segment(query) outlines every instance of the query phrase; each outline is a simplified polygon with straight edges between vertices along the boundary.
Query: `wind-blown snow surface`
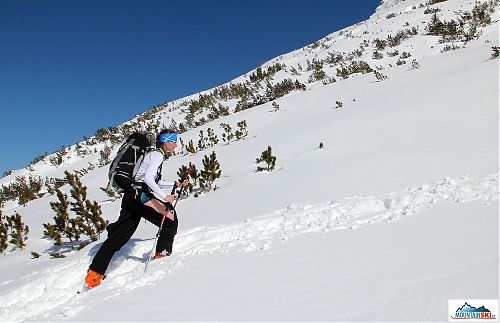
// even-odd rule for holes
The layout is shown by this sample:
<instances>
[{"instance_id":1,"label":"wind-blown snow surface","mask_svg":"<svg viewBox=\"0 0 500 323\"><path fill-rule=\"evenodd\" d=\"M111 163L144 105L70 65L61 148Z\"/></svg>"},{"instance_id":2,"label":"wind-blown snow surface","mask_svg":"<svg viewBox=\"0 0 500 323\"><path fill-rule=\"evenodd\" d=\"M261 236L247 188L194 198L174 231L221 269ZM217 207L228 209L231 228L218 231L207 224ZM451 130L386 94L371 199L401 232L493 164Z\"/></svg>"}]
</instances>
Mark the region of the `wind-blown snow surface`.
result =
<instances>
[{"instance_id":1,"label":"wind-blown snow surface","mask_svg":"<svg viewBox=\"0 0 500 323\"><path fill-rule=\"evenodd\" d=\"M448 299L471 298L498 299L498 179L499 146L498 137L498 60L489 60L492 46L498 42L497 22L484 30L481 38L456 51L440 53L434 37L420 35L401 44L405 48L416 47L412 55L418 59L421 68L413 70L406 65L385 69L388 80L376 83L373 75L361 75L329 85L312 84L306 92L295 92L277 100L282 110L271 114L270 103L216 120L202 127L216 129L221 121L230 124L246 119L250 133L248 139L214 147L223 172L216 191L179 202L180 228L171 258L152 263L144 275L144 262L153 243L156 227L142 223L133 238L115 257L107 273L108 277L99 288L77 295L87 268L103 239L61 260L47 259L53 244L43 238L42 223L51 222L53 213L48 204L56 198L47 196L20 207L9 201L3 210L5 215L19 211L30 227L30 237L25 251L12 250L0 258L0 320L140 321L179 320L351 320L446 321ZM396 21L422 22L431 17L411 8L419 1L387 1L369 20L352 31L360 36L364 27L371 32L389 28ZM82 177L91 198L100 201L105 218L113 222L118 216L120 202L106 202L107 197L98 189L107 183L107 166ZM270 173L255 173L255 159L269 144L277 158L277 169ZM173 179L179 166L193 161L198 167L206 150L195 155L171 158L164 167L164 177ZM88 158L63 167L35 166L35 172L41 176L60 176L65 169L79 169L87 165ZM470 6L469 1L448 1L439 5L466 9ZM305 60L300 51L284 55L283 61ZM197 138L200 128L182 134L186 141ZM384 17L393 11L402 14L385 22ZM355 40L333 39L341 47ZM42 253L41 259L30 259L30 251ZM335 110L335 101L342 101L345 107ZM321 141L326 149L317 149Z\"/></svg>"}]
</instances>

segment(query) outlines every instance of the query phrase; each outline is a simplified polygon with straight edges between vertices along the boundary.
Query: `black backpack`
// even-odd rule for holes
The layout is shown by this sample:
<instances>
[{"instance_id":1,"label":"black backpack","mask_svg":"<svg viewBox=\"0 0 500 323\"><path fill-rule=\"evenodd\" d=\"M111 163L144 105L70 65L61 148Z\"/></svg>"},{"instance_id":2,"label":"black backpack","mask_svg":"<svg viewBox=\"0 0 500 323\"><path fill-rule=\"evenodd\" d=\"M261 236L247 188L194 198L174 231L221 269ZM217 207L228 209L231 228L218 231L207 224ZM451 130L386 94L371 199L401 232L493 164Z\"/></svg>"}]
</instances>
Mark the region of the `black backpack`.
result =
<instances>
[{"instance_id":1,"label":"black backpack","mask_svg":"<svg viewBox=\"0 0 500 323\"><path fill-rule=\"evenodd\" d=\"M140 132L135 132L129 136L119 149L116 156L110 166L108 177L109 177L108 190L111 188L118 193L122 193L129 189L132 189L134 185L134 178L147 151L150 146L150 142L146 135Z\"/></svg>"}]
</instances>

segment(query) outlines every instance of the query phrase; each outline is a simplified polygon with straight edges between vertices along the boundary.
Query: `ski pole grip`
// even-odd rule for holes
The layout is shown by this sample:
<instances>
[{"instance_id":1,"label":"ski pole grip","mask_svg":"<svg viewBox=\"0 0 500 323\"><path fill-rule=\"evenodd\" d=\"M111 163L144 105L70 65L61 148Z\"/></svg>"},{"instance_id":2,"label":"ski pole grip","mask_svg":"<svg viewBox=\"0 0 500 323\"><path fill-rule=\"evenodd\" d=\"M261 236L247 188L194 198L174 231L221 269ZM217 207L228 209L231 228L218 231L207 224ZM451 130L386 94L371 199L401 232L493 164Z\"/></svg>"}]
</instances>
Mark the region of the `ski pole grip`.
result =
<instances>
[{"instance_id":1,"label":"ski pole grip","mask_svg":"<svg viewBox=\"0 0 500 323\"><path fill-rule=\"evenodd\" d=\"M189 174L191 173L192 169L193 168L189 167L186 172L184 179L180 179L180 183L182 183L184 181L189 179ZM177 181L174 185L173 189L172 187L171 195L175 195L175 191L177 188ZM184 186L182 186L180 192L179 190L178 195L179 197L184 188Z\"/></svg>"}]
</instances>

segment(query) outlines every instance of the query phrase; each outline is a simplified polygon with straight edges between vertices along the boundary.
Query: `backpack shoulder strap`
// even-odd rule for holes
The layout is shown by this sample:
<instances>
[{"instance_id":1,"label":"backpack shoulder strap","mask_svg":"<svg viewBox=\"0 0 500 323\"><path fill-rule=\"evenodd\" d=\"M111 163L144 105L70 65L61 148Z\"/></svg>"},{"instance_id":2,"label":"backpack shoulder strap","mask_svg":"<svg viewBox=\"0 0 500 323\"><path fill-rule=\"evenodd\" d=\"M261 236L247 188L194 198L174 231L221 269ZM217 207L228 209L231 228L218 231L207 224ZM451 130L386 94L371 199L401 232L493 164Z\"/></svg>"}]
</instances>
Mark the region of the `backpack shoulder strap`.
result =
<instances>
[{"instance_id":1,"label":"backpack shoulder strap","mask_svg":"<svg viewBox=\"0 0 500 323\"><path fill-rule=\"evenodd\" d=\"M162 154L163 158L163 161L167 160L168 158L168 153L161 147L156 150L158 151ZM163 164L164 163L162 162L159 167L157 171L156 180L157 183L161 178L161 176Z\"/></svg>"},{"instance_id":2,"label":"backpack shoulder strap","mask_svg":"<svg viewBox=\"0 0 500 323\"><path fill-rule=\"evenodd\" d=\"M158 149L162 155L164 159L164 161L169 158L168 153L169 152L167 152L162 148L161 147Z\"/></svg>"}]
</instances>

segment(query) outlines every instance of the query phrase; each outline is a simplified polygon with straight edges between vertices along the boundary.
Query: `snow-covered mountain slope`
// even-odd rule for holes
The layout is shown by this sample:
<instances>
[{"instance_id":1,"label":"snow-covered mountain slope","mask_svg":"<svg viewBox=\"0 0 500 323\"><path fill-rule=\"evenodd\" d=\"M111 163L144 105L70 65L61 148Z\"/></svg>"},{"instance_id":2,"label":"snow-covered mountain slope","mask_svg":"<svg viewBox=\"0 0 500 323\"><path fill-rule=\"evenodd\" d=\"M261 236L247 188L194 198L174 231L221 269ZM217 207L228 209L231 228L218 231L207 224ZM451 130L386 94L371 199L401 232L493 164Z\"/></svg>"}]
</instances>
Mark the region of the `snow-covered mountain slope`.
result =
<instances>
[{"instance_id":1,"label":"snow-covered mountain slope","mask_svg":"<svg viewBox=\"0 0 500 323\"><path fill-rule=\"evenodd\" d=\"M471 246L456 247L458 235L455 229L469 231L460 223L469 221L470 213L480 210L477 226L486 223L489 228L485 231L477 229L470 234L489 234L487 242L494 243L496 239L496 227L488 225L499 221L490 219L488 213L498 207L498 174L476 181L465 178L446 179L382 196L358 196L316 205L290 205L273 213L236 223L211 227L204 226L181 232L177 238L175 256L152 264L148 273L144 274L144 261L151 246L151 239L134 239L118 253L109 275L109 281L98 289L79 295L80 280L98 245L46 269L5 282L2 287L22 286L0 296L0 310L10 315L0 317L3 320L37 319L52 320L68 317L72 320L99 321L105 308L127 308L124 303L134 300L136 289L142 294L151 292L160 297L153 306L148 302L137 304L133 310L124 312L112 319L125 320L135 313L136 307L161 308L154 318L146 315L146 319L179 320L247 320L282 319L291 320L297 314L302 320L327 319L343 320L350 317L348 312L338 312L335 307L328 309L328 299L337 293L337 287L331 280L342 281L342 288L348 288L347 281L364 274L357 263L358 257L348 256L352 252L360 252L359 258L377 259L373 253L381 255L394 253L394 259L383 258L401 268L390 268L396 273L402 269L413 271L398 275L413 277L420 275L417 269L422 267L409 255L405 255L406 248L414 249L426 259L440 255L425 238L443 242L442 251L450 253L445 258L449 261L467 250L475 251ZM326 307L326 312L317 313L308 308L290 313L286 299L278 308L272 306L253 313L257 305L265 307L266 302L261 299L258 305L245 300L263 294L270 302L275 296L270 290L280 293L291 287L281 284L289 284L307 294L290 301L315 309ZM492 284L499 279L487 268L494 267L495 257L494 248L487 248L483 257L458 265L441 260L438 265L470 273L480 266ZM403 230L395 225L363 230L368 236L358 234L356 239L342 235L347 240L340 244L336 232L398 221L408 216L423 217L423 220L402 221ZM432 270L427 269L421 280L425 281L428 295L451 282L445 282ZM372 268L367 273L375 280L379 274L386 280L383 284L371 283L373 289L364 292L373 293L380 289L396 288L401 282L394 282L385 272L378 273ZM289 255L282 260L291 264L289 268L272 259L266 252L281 245ZM228 295L237 293L233 289L251 290L252 296L241 295L241 300L232 302L237 308L228 309L231 314L225 313ZM183 290L182 284L176 281L174 293L170 282L177 280L168 274L191 276L186 289L198 290L194 295ZM192 303L194 297L197 309L177 316L169 312L183 302ZM318 258L314 262L308 259L318 244L330 256L320 260L321 266L317 268ZM290 277L291 272L304 271L304 266L314 273L317 269L324 276L322 281L307 271L288 281L279 276ZM237 279L230 273L236 264L251 264L251 273L237 266L241 276ZM414 240L416 245L409 244L397 251L393 250L395 240ZM217 255L217 260L209 261L207 269L192 258L201 258L202 264L208 255ZM350 273L346 276L328 275L328 271L340 267ZM366 247L372 240L380 246L370 249L370 255L359 250L360 246ZM243 282L248 278L251 282L262 281L267 291L257 290L255 285ZM207 271L204 279L191 277L193 271ZM364 310L388 318L398 319L394 313L386 314ZM313 296L322 303L308 304L308 296ZM457 275L452 272L439 274L449 279ZM204 304L206 293L214 293L211 300ZM446 228L441 236L433 234L439 230L435 227ZM397 304L410 310L414 303ZM90 312L85 309L95 306L100 310ZM184 261L188 263L186 273L182 273ZM385 269L385 264L372 263L372 265ZM436 262L427 260L427 266L436 266ZM447 213L446 220L438 215L442 212ZM206 317L196 310L208 311ZM325 290L329 284L335 291ZM410 319L426 319L413 315ZM431 282L438 283L428 290ZM352 263L352 267L346 266L345 261ZM228 284L227 279L233 280L235 284ZM302 242L294 241L300 235ZM255 260L245 259L247 254ZM274 287L276 277L280 282ZM262 262L257 258L269 258ZM371 297L357 295L362 299ZM280 270L271 267L279 265ZM354 309L355 304L347 304ZM243 287L238 283L241 278Z\"/></svg>"},{"instance_id":2,"label":"snow-covered mountain slope","mask_svg":"<svg viewBox=\"0 0 500 323\"><path fill-rule=\"evenodd\" d=\"M283 63L285 67L272 76L271 85L290 77L308 85L306 91L293 91L274 100L281 108L275 113L271 101L207 122L180 135L184 142L198 139L199 131L247 120L249 134L245 139L218 145L194 154L179 154L164 165L164 178L174 178L179 167L192 162L201 167L201 157L215 151L223 173L218 190L178 202L180 226L172 258L151 263L151 269L143 275L144 264L157 229L143 222L132 239L115 257L101 287L77 296L90 261L105 237L79 251L69 252L66 259L49 259L49 253L56 250L43 236L42 223L51 222L54 214L48 203L57 199L48 194L21 207L14 201L7 201L1 211L6 214L20 213L31 229L25 250L9 249L0 259L0 320L140 321L159 320L380 320L446 321L448 298L498 298L498 171L499 153L498 122L498 59L491 59L491 48L498 45L498 20L481 28L479 38L467 43L453 43L459 49L440 52L452 43L439 43L439 37L426 35L424 29L432 15L423 13L428 8L440 8L443 21L453 19L457 10L470 11L475 3L459 0L425 6L424 1L384 1L369 20L332 34L307 47L275 58L262 67ZM99 151L107 142L88 146L97 151L82 158L70 149L62 166L55 167L46 159L0 180L4 185L22 175L61 177L64 171L83 169L99 160ZM100 202L105 217L111 222L118 218L119 201L112 202L99 188L107 184L107 167L97 167L82 177L91 198ZM199 93L161 106L148 116L168 126L174 118L179 123L189 110L183 102L199 98ZM382 59L373 59L374 41L413 27L419 31L396 46L384 49ZM373 73L356 73L345 79L336 75L336 69L362 59L388 77L379 83ZM278 160L274 172L256 173L255 159L270 145ZM322 70L337 82L310 81L313 71L306 68L313 60L322 62ZM335 53L358 55L362 55L338 64L325 61ZM234 99L216 101L234 110L239 102ZM249 80L252 71L234 80L233 84ZM197 120L208 115L209 110L195 113ZM43 255L38 259L30 259L31 250ZM408 59L400 58L403 51L412 54ZM492 17L498 19L498 5ZM420 67L411 67L414 58ZM389 55L398 49L398 56ZM265 82L259 92L265 92Z\"/></svg>"}]
</instances>

